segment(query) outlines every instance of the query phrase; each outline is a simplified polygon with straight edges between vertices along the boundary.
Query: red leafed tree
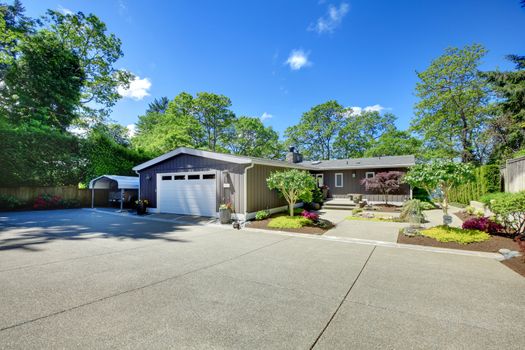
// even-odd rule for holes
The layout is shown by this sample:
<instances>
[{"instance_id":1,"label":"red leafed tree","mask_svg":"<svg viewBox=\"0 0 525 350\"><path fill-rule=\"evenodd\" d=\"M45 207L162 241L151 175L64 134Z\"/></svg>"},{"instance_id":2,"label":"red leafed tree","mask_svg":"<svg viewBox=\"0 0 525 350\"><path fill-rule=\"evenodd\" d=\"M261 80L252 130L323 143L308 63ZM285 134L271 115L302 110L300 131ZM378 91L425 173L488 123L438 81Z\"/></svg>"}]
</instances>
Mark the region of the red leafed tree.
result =
<instances>
[{"instance_id":1,"label":"red leafed tree","mask_svg":"<svg viewBox=\"0 0 525 350\"><path fill-rule=\"evenodd\" d=\"M388 204L388 196L389 194L397 191L401 187L403 177L405 173L398 171L391 171L389 172L382 172L376 173L374 177L370 178L366 178L361 181L361 184L365 186L366 191L376 191L384 195L385 203Z\"/></svg>"}]
</instances>

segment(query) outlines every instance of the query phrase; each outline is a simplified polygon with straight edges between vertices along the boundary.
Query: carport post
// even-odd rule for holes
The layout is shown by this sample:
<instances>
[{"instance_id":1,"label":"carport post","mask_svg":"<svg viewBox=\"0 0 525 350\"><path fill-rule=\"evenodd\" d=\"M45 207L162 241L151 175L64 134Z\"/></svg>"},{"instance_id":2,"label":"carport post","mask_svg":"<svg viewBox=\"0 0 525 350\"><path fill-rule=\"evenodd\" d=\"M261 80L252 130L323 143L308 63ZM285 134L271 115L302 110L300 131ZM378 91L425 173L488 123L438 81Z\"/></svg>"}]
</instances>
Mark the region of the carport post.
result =
<instances>
[{"instance_id":1,"label":"carport post","mask_svg":"<svg viewBox=\"0 0 525 350\"><path fill-rule=\"evenodd\" d=\"M124 211L123 210L123 206L124 194L124 189L121 189L120 204L120 212Z\"/></svg>"},{"instance_id":2,"label":"carport post","mask_svg":"<svg viewBox=\"0 0 525 350\"><path fill-rule=\"evenodd\" d=\"M91 201L91 208L94 208L94 184L91 192L91 198L92 196Z\"/></svg>"}]
</instances>

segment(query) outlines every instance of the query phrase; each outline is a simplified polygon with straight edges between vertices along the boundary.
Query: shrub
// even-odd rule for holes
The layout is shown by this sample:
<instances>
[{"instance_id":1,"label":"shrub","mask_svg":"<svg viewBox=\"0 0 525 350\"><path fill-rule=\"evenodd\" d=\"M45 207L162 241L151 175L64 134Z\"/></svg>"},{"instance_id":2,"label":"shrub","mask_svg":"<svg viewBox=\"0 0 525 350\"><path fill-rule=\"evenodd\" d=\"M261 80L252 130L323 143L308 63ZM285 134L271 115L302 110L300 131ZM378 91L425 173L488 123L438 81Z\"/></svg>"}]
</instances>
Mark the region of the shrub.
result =
<instances>
[{"instance_id":1,"label":"shrub","mask_svg":"<svg viewBox=\"0 0 525 350\"><path fill-rule=\"evenodd\" d=\"M267 226L270 228L283 228L296 229L300 228L304 226L310 225L314 222L311 220L301 216L281 216L271 219Z\"/></svg>"},{"instance_id":2,"label":"shrub","mask_svg":"<svg viewBox=\"0 0 525 350\"><path fill-rule=\"evenodd\" d=\"M310 212L306 210L303 210L301 214L301 216L310 220L314 222L317 222L319 219L319 215L313 212Z\"/></svg>"},{"instance_id":3,"label":"shrub","mask_svg":"<svg viewBox=\"0 0 525 350\"><path fill-rule=\"evenodd\" d=\"M422 213L421 201L417 199L411 199L413 200L406 201L403 205L399 218L403 221L408 222L411 218L415 218L418 222L422 222L424 218L424 217Z\"/></svg>"},{"instance_id":4,"label":"shrub","mask_svg":"<svg viewBox=\"0 0 525 350\"><path fill-rule=\"evenodd\" d=\"M42 193L35 199L33 205L33 209L52 209L59 208L61 207L62 199L60 196L53 196L46 193Z\"/></svg>"},{"instance_id":5,"label":"shrub","mask_svg":"<svg viewBox=\"0 0 525 350\"><path fill-rule=\"evenodd\" d=\"M477 230L469 230L446 226L442 225L420 231L422 235L428 237L433 238L440 242L455 242L461 244L467 244L477 242L482 242L490 239L490 235L484 232Z\"/></svg>"},{"instance_id":6,"label":"shrub","mask_svg":"<svg viewBox=\"0 0 525 350\"><path fill-rule=\"evenodd\" d=\"M456 202L467 204L472 200L478 200L484 195L500 191L500 170L498 165L485 165L474 169L474 179L452 190L450 194L450 200Z\"/></svg>"},{"instance_id":7,"label":"shrub","mask_svg":"<svg viewBox=\"0 0 525 350\"><path fill-rule=\"evenodd\" d=\"M24 202L23 202L14 196L10 195L8 195L0 194L0 210L12 210L20 208L24 206Z\"/></svg>"},{"instance_id":8,"label":"shrub","mask_svg":"<svg viewBox=\"0 0 525 350\"><path fill-rule=\"evenodd\" d=\"M511 234L523 234L525 231L525 192L520 192L518 193L505 193L504 195L500 195L496 198L491 200L489 206L490 210L495 214L500 221Z\"/></svg>"},{"instance_id":9,"label":"shrub","mask_svg":"<svg viewBox=\"0 0 525 350\"><path fill-rule=\"evenodd\" d=\"M259 210L261 211L256 212L255 219L258 220L262 220L268 218L270 216L270 212L267 210Z\"/></svg>"},{"instance_id":10,"label":"shrub","mask_svg":"<svg viewBox=\"0 0 525 350\"><path fill-rule=\"evenodd\" d=\"M421 210L429 210L436 209L436 205L434 203L426 201L421 201L420 199L420 206Z\"/></svg>"},{"instance_id":11,"label":"shrub","mask_svg":"<svg viewBox=\"0 0 525 350\"><path fill-rule=\"evenodd\" d=\"M498 223L495 222L486 217L478 217L476 218L472 218L465 221L462 226L463 229L477 230L489 233L489 234L493 235L501 233L504 231L504 227Z\"/></svg>"},{"instance_id":12,"label":"shrub","mask_svg":"<svg viewBox=\"0 0 525 350\"><path fill-rule=\"evenodd\" d=\"M312 202L322 204L324 201L321 189L319 187L315 187L312 191Z\"/></svg>"},{"instance_id":13,"label":"shrub","mask_svg":"<svg viewBox=\"0 0 525 350\"><path fill-rule=\"evenodd\" d=\"M495 193L486 194L480 197L478 200L488 206L490 206L491 201L503 198L507 195L507 193L499 192Z\"/></svg>"},{"instance_id":14,"label":"shrub","mask_svg":"<svg viewBox=\"0 0 525 350\"><path fill-rule=\"evenodd\" d=\"M317 185L316 181L308 172L296 169L292 169L290 170L272 172L266 181L269 189L271 190L275 189L283 196L288 203L290 216L294 216L294 207L296 203L300 201L307 202L312 202L312 191Z\"/></svg>"},{"instance_id":15,"label":"shrub","mask_svg":"<svg viewBox=\"0 0 525 350\"><path fill-rule=\"evenodd\" d=\"M79 208L81 207L81 203L79 200L75 199L65 199L67 200L62 200L60 204L61 207L64 208L70 209L71 208Z\"/></svg>"},{"instance_id":16,"label":"shrub","mask_svg":"<svg viewBox=\"0 0 525 350\"><path fill-rule=\"evenodd\" d=\"M363 212L363 209L361 208L356 208L352 209L352 215L356 216L358 214Z\"/></svg>"}]
</instances>

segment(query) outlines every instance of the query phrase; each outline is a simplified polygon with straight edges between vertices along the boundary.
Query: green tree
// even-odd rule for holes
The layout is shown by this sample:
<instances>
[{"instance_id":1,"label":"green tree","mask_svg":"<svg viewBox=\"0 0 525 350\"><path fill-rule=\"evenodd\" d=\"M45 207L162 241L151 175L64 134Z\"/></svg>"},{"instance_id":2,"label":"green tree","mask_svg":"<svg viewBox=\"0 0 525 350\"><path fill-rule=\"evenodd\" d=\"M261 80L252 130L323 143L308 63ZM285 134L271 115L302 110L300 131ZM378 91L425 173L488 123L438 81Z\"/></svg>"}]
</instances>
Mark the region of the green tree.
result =
<instances>
[{"instance_id":1,"label":"green tree","mask_svg":"<svg viewBox=\"0 0 525 350\"><path fill-rule=\"evenodd\" d=\"M315 179L310 173L296 169L293 169L285 171L280 171L272 172L266 181L269 189L278 191L285 199L288 203L290 216L294 216L294 206L299 201L312 202L312 192L317 186Z\"/></svg>"},{"instance_id":2,"label":"green tree","mask_svg":"<svg viewBox=\"0 0 525 350\"><path fill-rule=\"evenodd\" d=\"M494 106L496 117L490 122L489 132L495 146L492 158L495 161L503 161L525 146L525 56L510 55L506 57L515 64L515 71L495 71L483 73L498 98Z\"/></svg>"},{"instance_id":3,"label":"green tree","mask_svg":"<svg viewBox=\"0 0 525 350\"><path fill-rule=\"evenodd\" d=\"M18 45L19 41L34 32L34 27L39 22L24 15L25 9L20 0L15 0L12 5L4 3L0 3L0 78L3 78L3 71L15 60L19 50Z\"/></svg>"},{"instance_id":4,"label":"green tree","mask_svg":"<svg viewBox=\"0 0 525 350\"><path fill-rule=\"evenodd\" d=\"M381 114L376 111L365 111L361 113L349 113L347 118L343 122L336 139L334 147L337 158L352 158L363 157L367 149L372 148L378 138L386 132L391 129L394 124L396 117L390 113Z\"/></svg>"},{"instance_id":5,"label":"green tree","mask_svg":"<svg viewBox=\"0 0 525 350\"><path fill-rule=\"evenodd\" d=\"M76 117L75 111L80 102L81 88L85 80L85 75L80 66L78 57L64 46L56 36L49 32L39 32L34 35L25 37L20 44L20 57L5 69L4 86L0 91L0 108L12 124L40 124L50 126L64 131Z\"/></svg>"},{"instance_id":6,"label":"green tree","mask_svg":"<svg viewBox=\"0 0 525 350\"><path fill-rule=\"evenodd\" d=\"M283 153L283 148L280 142L278 133L271 127L265 127L261 120L258 118L242 116L233 122L233 126L230 133L225 136L224 144L228 151L234 154L275 159L280 159Z\"/></svg>"},{"instance_id":7,"label":"green tree","mask_svg":"<svg viewBox=\"0 0 525 350\"><path fill-rule=\"evenodd\" d=\"M416 86L416 94L419 99L415 107L415 116L412 122L412 129L422 136L429 156L447 159L461 158L462 162L479 161L483 159L484 154L480 150L484 148L478 142L485 129L489 119L487 105L489 92L487 82L479 75L478 66L486 51L481 45L474 44L460 49L456 48L448 48L443 55L434 60L426 70L417 74L420 80Z\"/></svg>"},{"instance_id":8,"label":"green tree","mask_svg":"<svg viewBox=\"0 0 525 350\"><path fill-rule=\"evenodd\" d=\"M63 14L57 11L49 10L45 19L49 26L40 31L54 33L58 40L79 59L81 71L86 75L82 85L79 112L82 118L80 121L84 123L93 123L105 119L113 106L121 97L117 91L118 86L128 87L133 75L127 71L116 69L115 62L124 55L121 49L121 41L113 34L108 34L106 24L93 14L86 15L81 12L74 14Z\"/></svg>"},{"instance_id":9,"label":"green tree","mask_svg":"<svg viewBox=\"0 0 525 350\"><path fill-rule=\"evenodd\" d=\"M331 100L322 104L313 107L307 112L303 113L298 124L287 128L285 132L288 145L301 146L304 156L309 159L331 159L333 156L333 144L341 126L342 121L346 112L345 108L335 101Z\"/></svg>"},{"instance_id":10,"label":"green tree","mask_svg":"<svg viewBox=\"0 0 525 350\"><path fill-rule=\"evenodd\" d=\"M149 103L148 108L146 111L146 114L151 113L157 113L164 114L166 111L169 105L170 100L166 97L162 97L158 99L156 97L153 102Z\"/></svg>"},{"instance_id":11,"label":"green tree","mask_svg":"<svg viewBox=\"0 0 525 350\"><path fill-rule=\"evenodd\" d=\"M364 151L364 156L367 157L395 156L398 155L408 155L412 154L419 155L422 142L413 136L407 131L403 131L392 128L393 129L387 131L383 134L373 143L371 147Z\"/></svg>"},{"instance_id":12,"label":"green tree","mask_svg":"<svg viewBox=\"0 0 525 350\"><path fill-rule=\"evenodd\" d=\"M455 188L468 182L474 179L474 175L472 165L465 163L461 163L450 161L441 161L437 160L429 163L417 164L411 168L404 177L404 181L413 187L423 188L430 194L438 190L442 199L442 206L444 215L448 215L448 209L450 192Z\"/></svg>"}]
</instances>

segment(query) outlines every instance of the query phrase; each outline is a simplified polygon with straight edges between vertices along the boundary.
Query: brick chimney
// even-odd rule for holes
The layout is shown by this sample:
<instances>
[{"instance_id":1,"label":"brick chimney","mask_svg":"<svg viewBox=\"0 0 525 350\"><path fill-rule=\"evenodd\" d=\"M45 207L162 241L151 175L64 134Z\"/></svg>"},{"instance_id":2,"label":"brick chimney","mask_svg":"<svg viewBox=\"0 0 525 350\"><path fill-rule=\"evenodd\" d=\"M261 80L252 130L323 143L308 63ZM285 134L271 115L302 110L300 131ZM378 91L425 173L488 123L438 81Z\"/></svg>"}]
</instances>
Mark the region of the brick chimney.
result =
<instances>
[{"instance_id":1,"label":"brick chimney","mask_svg":"<svg viewBox=\"0 0 525 350\"><path fill-rule=\"evenodd\" d=\"M290 163L299 163L303 161L303 157L302 154L299 153L294 146L289 147L289 151L286 155L286 161Z\"/></svg>"}]
</instances>

